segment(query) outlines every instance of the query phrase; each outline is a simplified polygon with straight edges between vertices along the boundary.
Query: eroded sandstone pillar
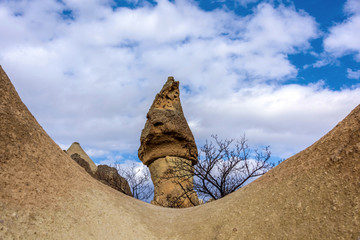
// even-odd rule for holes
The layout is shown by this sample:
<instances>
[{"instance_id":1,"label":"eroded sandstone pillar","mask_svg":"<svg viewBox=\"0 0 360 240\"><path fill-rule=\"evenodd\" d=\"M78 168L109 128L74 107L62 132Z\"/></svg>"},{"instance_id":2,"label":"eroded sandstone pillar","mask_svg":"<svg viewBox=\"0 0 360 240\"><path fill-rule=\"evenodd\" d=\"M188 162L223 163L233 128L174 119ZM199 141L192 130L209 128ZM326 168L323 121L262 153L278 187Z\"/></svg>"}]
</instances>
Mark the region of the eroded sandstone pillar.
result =
<instances>
[{"instance_id":1,"label":"eroded sandstone pillar","mask_svg":"<svg viewBox=\"0 0 360 240\"><path fill-rule=\"evenodd\" d=\"M168 207L189 207L198 204L198 199L196 194L193 190L193 177L191 176L174 178L169 175L174 168L180 164L188 174L196 163L198 154L194 138L183 113L179 96L179 81L174 81L174 77L169 77L162 89L156 96L154 101L147 115L147 121L140 137L141 145L138 152L140 160L149 167L152 180L154 184L154 197L153 204Z\"/></svg>"}]
</instances>

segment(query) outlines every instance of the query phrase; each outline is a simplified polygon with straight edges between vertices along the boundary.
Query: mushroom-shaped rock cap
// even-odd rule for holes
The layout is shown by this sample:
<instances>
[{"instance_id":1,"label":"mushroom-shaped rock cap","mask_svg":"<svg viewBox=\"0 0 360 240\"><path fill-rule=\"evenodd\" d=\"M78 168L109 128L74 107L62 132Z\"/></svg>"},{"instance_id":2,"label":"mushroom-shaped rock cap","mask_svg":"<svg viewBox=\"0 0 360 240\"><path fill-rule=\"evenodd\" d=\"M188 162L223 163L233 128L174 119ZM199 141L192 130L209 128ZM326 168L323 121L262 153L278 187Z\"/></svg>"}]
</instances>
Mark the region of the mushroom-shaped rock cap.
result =
<instances>
[{"instance_id":1,"label":"mushroom-shaped rock cap","mask_svg":"<svg viewBox=\"0 0 360 240\"><path fill-rule=\"evenodd\" d=\"M138 153L139 158L145 165L149 165L158 158L162 158L168 156L175 156L191 160L195 165L197 162L198 153L194 138L183 113L179 96L179 81L174 81L174 77L169 77L162 89L156 96L154 101L147 115L147 120L140 139L141 143Z\"/></svg>"}]
</instances>

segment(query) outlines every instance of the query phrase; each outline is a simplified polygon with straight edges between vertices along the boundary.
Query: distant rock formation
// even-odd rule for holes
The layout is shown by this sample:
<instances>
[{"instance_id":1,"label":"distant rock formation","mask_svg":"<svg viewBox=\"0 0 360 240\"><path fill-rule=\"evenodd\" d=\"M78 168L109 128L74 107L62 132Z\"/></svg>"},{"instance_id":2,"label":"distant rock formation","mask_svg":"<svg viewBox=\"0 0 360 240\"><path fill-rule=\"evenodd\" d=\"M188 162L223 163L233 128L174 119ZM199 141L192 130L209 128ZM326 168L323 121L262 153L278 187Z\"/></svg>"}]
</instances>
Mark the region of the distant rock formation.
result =
<instances>
[{"instance_id":1,"label":"distant rock formation","mask_svg":"<svg viewBox=\"0 0 360 240\"><path fill-rule=\"evenodd\" d=\"M138 153L139 158L144 164L148 166L150 171L152 180L154 184L154 200L151 202L156 205L167 206L173 205L173 201L176 199L181 203L179 207L186 207L193 206L192 202L199 203L195 192L191 192L191 201L180 197L184 195L182 187L171 180L166 180L166 173L177 161L190 162L190 166L196 164L198 153L194 138L185 118L180 101L179 82L175 81L173 77L169 77L162 89L156 96L154 101L147 115L147 120L140 139L141 143ZM179 179L183 183L183 187L193 189L193 183L192 179L183 180Z\"/></svg>"},{"instance_id":2,"label":"distant rock formation","mask_svg":"<svg viewBox=\"0 0 360 240\"><path fill-rule=\"evenodd\" d=\"M78 142L74 142L66 151L69 155L70 157L71 155L76 153L76 154L80 155L81 158L87 162L88 162L90 168L93 174L94 173L95 173L97 169L97 166L95 164L82 148Z\"/></svg>"},{"instance_id":3,"label":"distant rock formation","mask_svg":"<svg viewBox=\"0 0 360 240\"><path fill-rule=\"evenodd\" d=\"M131 190L128 183L124 177L120 176L116 168L110 167L106 165L102 165L96 166L95 164L82 148L78 142L74 142L66 152L76 162L88 172L91 176L105 184L115 189L116 190L126 194L133 197Z\"/></svg>"},{"instance_id":4,"label":"distant rock formation","mask_svg":"<svg viewBox=\"0 0 360 240\"><path fill-rule=\"evenodd\" d=\"M95 176L90 167L89 162L83 159L79 154L75 153L71 155L71 158L76 162L88 172L91 176L95 177Z\"/></svg>"},{"instance_id":5,"label":"distant rock formation","mask_svg":"<svg viewBox=\"0 0 360 240\"><path fill-rule=\"evenodd\" d=\"M110 167L106 165L97 165L97 170L94 177L103 183L113 188L130 196L133 196L130 189L129 185L125 178L119 175L118 171L114 167Z\"/></svg>"}]
</instances>

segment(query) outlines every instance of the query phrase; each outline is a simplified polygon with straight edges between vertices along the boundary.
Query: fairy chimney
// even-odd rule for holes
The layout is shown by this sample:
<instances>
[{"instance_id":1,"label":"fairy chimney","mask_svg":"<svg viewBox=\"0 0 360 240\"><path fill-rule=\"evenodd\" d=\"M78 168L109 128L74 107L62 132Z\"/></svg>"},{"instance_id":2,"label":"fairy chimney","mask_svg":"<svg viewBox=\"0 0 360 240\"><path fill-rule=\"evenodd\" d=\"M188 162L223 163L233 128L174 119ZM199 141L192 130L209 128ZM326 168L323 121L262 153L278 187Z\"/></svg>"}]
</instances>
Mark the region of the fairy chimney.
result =
<instances>
[{"instance_id":1,"label":"fairy chimney","mask_svg":"<svg viewBox=\"0 0 360 240\"><path fill-rule=\"evenodd\" d=\"M73 154L77 154L88 163L91 170L94 175L97 169L97 167L95 164L82 148L78 142L76 142L72 143L72 144L67 151L66 151L69 156L72 156Z\"/></svg>"},{"instance_id":2,"label":"fairy chimney","mask_svg":"<svg viewBox=\"0 0 360 240\"><path fill-rule=\"evenodd\" d=\"M169 170L180 163L191 168L197 163L198 153L194 138L183 113L179 95L179 82L175 81L173 77L169 77L162 89L156 96L154 101L147 115L147 121L140 137L141 145L138 151L139 158L144 164L148 166L150 171L152 180L154 184L154 195L153 204L168 207L172 206L181 207L188 207L198 203L198 199L196 194L193 190L193 177L188 177L185 179L169 179L167 176ZM187 189L187 198L184 197L184 188Z\"/></svg>"}]
</instances>

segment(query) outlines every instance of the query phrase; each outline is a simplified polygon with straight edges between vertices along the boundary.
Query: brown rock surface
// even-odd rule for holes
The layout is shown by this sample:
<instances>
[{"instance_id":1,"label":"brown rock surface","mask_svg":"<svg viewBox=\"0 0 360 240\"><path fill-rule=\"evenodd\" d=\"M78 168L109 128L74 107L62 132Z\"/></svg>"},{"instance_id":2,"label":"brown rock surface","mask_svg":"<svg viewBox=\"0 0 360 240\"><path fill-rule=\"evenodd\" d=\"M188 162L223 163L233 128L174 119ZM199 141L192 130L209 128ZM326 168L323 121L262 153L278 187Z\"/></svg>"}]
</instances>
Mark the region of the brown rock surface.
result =
<instances>
[{"instance_id":1,"label":"brown rock surface","mask_svg":"<svg viewBox=\"0 0 360 240\"><path fill-rule=\"evenodd\" d=\"M76 162L83 168L84 168L86 172L88 172L91 176L95 177L94 173L92 171L88 162L82 158L81 157L79 154L75 153L70 156L75 162Z\"/></svg>"},{"instance_id":2,"label":"brown rock surface","mask_svg":"<svg viewBox=\"0 0 360 240\"><path fill-rule=\"evenodd\" d=\"M149 169L151 173L151 178L153 182L154 186L154 198L152 204L161 206L166 207L172 207L177 208L190 207L194 206L199 205L199 201L196 193L193 189L193 178L188 179L188 171L186 171L186 179L174 179L172 178L166 179L166 176L169 170L176 166L176 163L180 161L187 162L189 163L184 166L191 166L191 160L183 159L176 157L171 157L167 157L158 159L151 164L150 163Z\"/></svg>"},{"instance_id":3,"label":"brown rock surface","mask_svg":"<svg viewBox=\"0 0 360 240\"><path fill-rule=\"evenodd\" d=\"M96 172L94 174L90 167L89 162L83 159L79 154L75 153L71 155L71 158L81 166L87 172L93 177L103 183L115 189L116 190L121 192L130 196L133 196L130 189L129 185L125 178L119 175L118 171L114 168L106 165L101 165L97 166Z\"/></svg>"},{"instance_id":4,"label":"brown rock surface","mask_svg":"<svg viewBox=\"0 0 360 240\"><path fill-rule=\"evenodd\" d=\"M193 190L193 179L168 179L169 174L166 174L174 164L174 158L185 161L191 161L190 166L196 164L198 154L194 138L185 118L181 105L180 99L179 82L175 81L173 77L169 77L160 92L156 96L154 101L147 115L147 121L141 135L140 141L141 145L138 152L139 157L142 162L149 167L152 180L154 184L154 200L150 203L166 207L188 207L198 205L198 200L197 195Z\"/></svg>"},{"instance_id":5,"label":"brown rock surface","mask_svg":"<svg viewBox=\"0 0 360 240\"><path fill-rule=\"evenodd\" d=\"M95 174L95 178L107 185L117 190L130 196L132 196L132 194L128 183L125 178L119 175L118 171L114 167L110 167L106 165L99 165Z\"/></svg>"},{"instance_id":6,"label":"brown rock surface","mask_svg":"<svg viewBox=\"0 0 360 240\"><path fill-rule=\"evenodd\" d=\"M81 158L85 160L85 161L89 163L90 168L93 173L95 173L97 169L97 167L95 163L92 160L86 153L82 148L78 142L74 142L69 148L66 152L71 156L73 154L79 154Z\"/></svg>"},{"instance_id":7,"label":"brown rock surface","mask_svg":"<svg viewBox=\"0 0 360 240\"><path fill-rule=\"evenodd\" d=\"M331 131L310 147L285 161L249 185L222 199L196 207L184 209L173 209L157 207L137 200L120 193L97 181L84 171L52 141L21 101L10 81L0 66L0 238L7 239L197 239L359 239L360 233L360 106L356 107L350 114Z\"/></svg>"},{"instance_id":8,"label":"brown rock surface","mask_svg":"<svg viewBox=\"0 0 360 240\"><path fill-rule=\"evenodd\" d=\"M154 160L168 156L175 156L187 159L192 160L194 164L197 162L197 149L194 138L185 118L180 101L179 82L175 81L173 77L169 77L162 89L156 96L154 101L147 115L147 120L140 139L141 143L138 153L140 159L145 165L149 166Z\"/></svg>"}]
</instances>

